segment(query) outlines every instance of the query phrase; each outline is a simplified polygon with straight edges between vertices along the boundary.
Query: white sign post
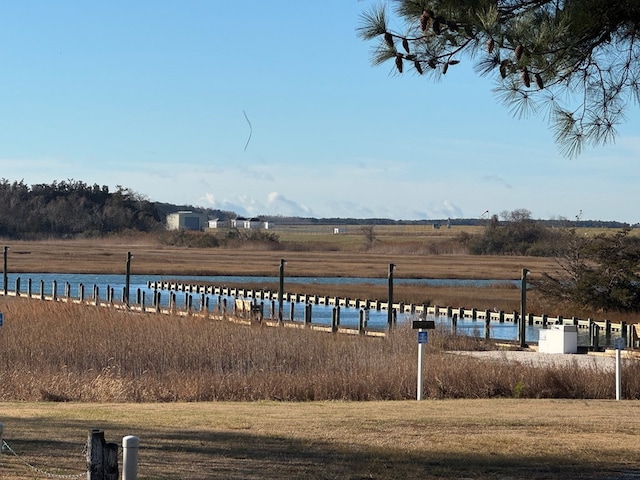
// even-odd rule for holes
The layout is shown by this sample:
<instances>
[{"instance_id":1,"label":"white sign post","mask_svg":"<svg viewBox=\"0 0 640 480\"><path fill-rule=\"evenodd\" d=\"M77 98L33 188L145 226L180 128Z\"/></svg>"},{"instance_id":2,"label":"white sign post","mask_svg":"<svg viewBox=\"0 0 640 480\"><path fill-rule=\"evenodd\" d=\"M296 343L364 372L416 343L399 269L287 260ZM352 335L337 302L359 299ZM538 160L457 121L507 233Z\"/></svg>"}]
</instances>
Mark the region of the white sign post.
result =
<instances>
[{"instance_id":1,"label":"white sign post","mask_svg":"<svg viewBox=\"0 0 640 480\"><path fill-rule=\"evenodd\" d=\"M622 385L621 378L621 351L625 348L624 339L622 338L614 338L615 358L615 368L616 390L616 400L620 400L621 398Z\"/></svg>"},{"instance_id":2,"label":"white sign post","mask_svg":"<svg viewBox=\"0 0 640 480\"><path fill-rule=\"evenodd\" d=\"M411 327L418 330L418 357L417 380L417 400L419 401L423 399L423 354L424 346L428 340L428 334L427 329L435 329L435 322L432 320L414 320Z\"/></svg>"},{"instance_id":3,"label":"white sign post","mask_svg":"<svg viewBox=\"0 0 640 480\"><path fill-rule=\"evenodd\" d=\"M423 358L424 346L428 340L428 331L419 328L418 333L418 352L417 385L417 400L419 401L423 399Z\"/></svg>"}]
</instances>

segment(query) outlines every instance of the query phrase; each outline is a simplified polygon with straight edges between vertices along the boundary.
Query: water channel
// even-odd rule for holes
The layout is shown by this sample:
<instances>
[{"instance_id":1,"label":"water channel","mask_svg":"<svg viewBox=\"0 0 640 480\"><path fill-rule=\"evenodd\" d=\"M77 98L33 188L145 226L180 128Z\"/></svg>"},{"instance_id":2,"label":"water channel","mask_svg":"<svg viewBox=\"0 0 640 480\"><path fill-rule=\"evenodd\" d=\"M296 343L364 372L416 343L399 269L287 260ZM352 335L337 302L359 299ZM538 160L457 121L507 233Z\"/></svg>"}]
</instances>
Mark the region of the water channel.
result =
<instances>
[{"instance_id":1,"label":"water channel","mask_svg":"<svg viewBox=\"0 0 640 480\"><path fill-rule=\"evenodd\" d=\"M70 297L78 299L80 285L84 285L86 299L90 296L94 285L98 287L101 298L106 299L107 288L113 289L115 298L120 300L125 286L125 275L101 274L27 273L8 273L7 287L9 291L13 291L19 277L21 292L26 293L29 280L31 280L33 297L40 295L40 285L43 285L45 295L52 295L54 280L56 284L56 295L60 297L65 295L66 284L69 283ZM275 277L251 276L220 276L130 275L130 303L135 303L138 291L145 294L149 306L153 297L153 290L148 288L148 282L165 282L200 283L204 282L218 286L223 286L230 283L234 284L267 282L277 284L279 279ZM519 285L520 281L502 280L436 279L410 279L394 278L394 284L470 286L485 286L491 284L502 283ZM315 277L292 277L285 280L294 283L341 284L362 284L387 285L387 278L357 278L337 277L333 278ZM517 340L517 325L511 322L491 322L490 338L501 340ZM457 330L462 334L484 336L484 320L458 319ZM331 325L333 306L323 305L313 305L313 323ZM342 326L357 328L359 317L359 309L341 307L340 320ZM369 310L368 328L384 330L387 325L387 311ZM527 326L526 337L529 341L537 342L539 335L540 325ZM590 341L588 331L578 331L578 345L589 345ZM176 305L181 306L186 304L188 292L176 292ZM294 319L302 321L304 309L303 305L294 305ZM434 319L443 328L450 328L451 320L445 316ZM410 321L411 315L407 313L398 314L397 320L399 324ZM192 308L196 310L200 309L200 295L192 295ZM208 295L210 308L217 308L218 296ZM284 318L290 318L291 303L284 301ZM161 304L167 307L169 298L168 292L163 292ZM614 340L603 336L600 345L606 345ZM268 315L268 307L264 311Z\"/></svg>"}]
</instances>

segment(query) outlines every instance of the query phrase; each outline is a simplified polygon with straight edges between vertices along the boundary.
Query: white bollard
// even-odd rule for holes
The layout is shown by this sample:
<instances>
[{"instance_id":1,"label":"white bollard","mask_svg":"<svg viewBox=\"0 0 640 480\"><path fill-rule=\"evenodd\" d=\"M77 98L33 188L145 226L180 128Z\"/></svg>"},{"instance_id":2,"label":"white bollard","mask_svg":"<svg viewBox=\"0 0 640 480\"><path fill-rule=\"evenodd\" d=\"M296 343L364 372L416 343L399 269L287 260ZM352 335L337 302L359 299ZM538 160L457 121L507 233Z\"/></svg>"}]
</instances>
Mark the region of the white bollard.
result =
<instances>
[{"instance_id":1,"label":"white bollard","mask_svg":"<svg viewBox=\"0 0 640 480\"><path fill-rule=\"evenodd\" d=\"M123 449L123 459L122 480L136 480L137 476L138 453L139 447L139 438L132 435L123 437L122 441Z\"/></svg>"}]
</instances>

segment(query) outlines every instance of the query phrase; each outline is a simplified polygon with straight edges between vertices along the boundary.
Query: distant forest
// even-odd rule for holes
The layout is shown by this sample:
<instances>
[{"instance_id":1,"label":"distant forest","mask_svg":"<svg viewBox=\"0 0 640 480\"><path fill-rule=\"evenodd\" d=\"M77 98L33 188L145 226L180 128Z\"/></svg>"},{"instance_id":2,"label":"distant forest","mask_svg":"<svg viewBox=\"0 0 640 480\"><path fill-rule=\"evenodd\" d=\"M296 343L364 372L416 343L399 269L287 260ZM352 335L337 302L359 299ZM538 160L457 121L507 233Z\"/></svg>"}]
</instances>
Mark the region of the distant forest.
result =
<instances>
[{"instance_id":1,"label":"distant forest","mask_svg":"<svg viewBox=\"0 0 640 480\"><path fill-rule=\"evenodd\" d=\"M64 181L28 186L23 181L11 183L3 178L0 182L0 235L4 237L31 239L47 237L99 236L129 230L150 231L160 228L164 220L155 205L127 188L118 187L115 192L110 192L108 187L95 184L91 186L79 181Z\"/></svg>"},{"instance_id":2,"label":"distant forest","mask_svg":"<svg viewBox=\"0 0 640 480\"><path fill-rule=\"evenodd\" d=\"M179 210L189 210L206 213L209 217L224 220L239 217L233 212L150 201L142 195L120 185L112 192L107 186L91 185L75 180L55 181L50 184L36 184L29 186L23 182L11 181L1 178L0 183L0 237L18 239L93 237L132 231L150 232L164 230L166 215ZM261 220L280 225L316 225L321 224L344 225L378 225L431 224L472 225L483 224L481 219L457 219L405 221L377 218L362 219L348 218L314 218L271 216L260 216ZM629 225L620 222L590 221L540 220L545 226L581 226L621 228Z\"/></svg>"}]
</instances>

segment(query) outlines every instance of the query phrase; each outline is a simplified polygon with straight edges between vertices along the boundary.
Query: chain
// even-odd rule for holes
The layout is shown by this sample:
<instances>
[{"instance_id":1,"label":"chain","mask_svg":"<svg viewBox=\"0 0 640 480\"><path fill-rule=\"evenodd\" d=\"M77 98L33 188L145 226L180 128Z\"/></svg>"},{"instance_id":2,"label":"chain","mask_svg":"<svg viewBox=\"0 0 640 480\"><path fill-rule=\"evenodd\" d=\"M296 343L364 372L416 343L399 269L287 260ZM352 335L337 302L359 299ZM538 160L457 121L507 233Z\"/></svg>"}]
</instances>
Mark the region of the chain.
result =
<instances>
[{"instance_id":1,"label":"chain","mask_svg":"<svg viewBox=\"0 0 640 480\"><path fill-rule=\"evenodd\" d=\"M7 450L11 453L23 463L30 468L36 472L51 478L63 478L70 479L81 478L86 477L87 473L85 472L78 474L65 474L67 475L59 474L55 474L45 471L34 466L22 459L9 445L5 440L2 440L2 450Z\"/></svg>"}]
</instances>

